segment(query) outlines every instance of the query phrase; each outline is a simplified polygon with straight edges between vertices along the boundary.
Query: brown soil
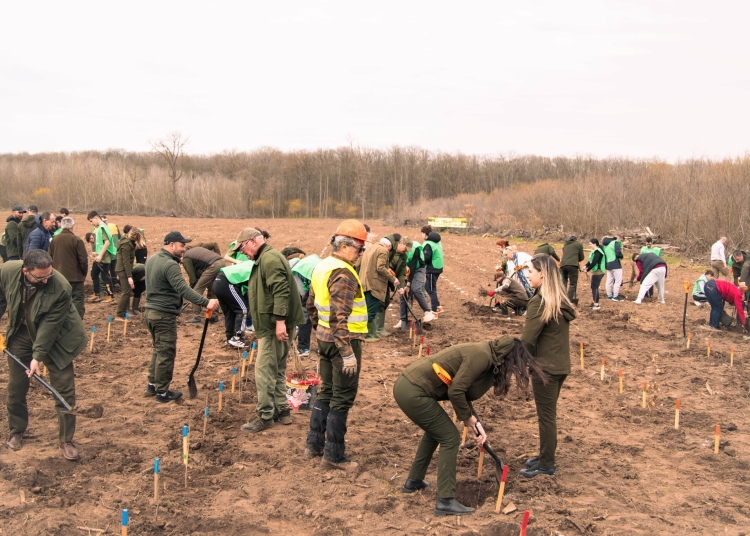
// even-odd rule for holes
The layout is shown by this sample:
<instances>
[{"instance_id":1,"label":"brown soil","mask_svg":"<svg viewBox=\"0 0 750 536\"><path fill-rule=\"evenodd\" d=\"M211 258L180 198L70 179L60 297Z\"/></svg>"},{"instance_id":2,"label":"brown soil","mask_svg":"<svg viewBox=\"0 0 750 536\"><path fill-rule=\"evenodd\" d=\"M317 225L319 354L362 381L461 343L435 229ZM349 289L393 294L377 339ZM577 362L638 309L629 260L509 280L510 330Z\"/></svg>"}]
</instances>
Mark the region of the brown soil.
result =
<instances>
[{"instance_id":1,"label":"brown soil","mask_svg":"<svg viewBox=\"0 0 750 536\"><path fill-rule=\"evenodd\" d=\"M395 405L391 392L394 381L415 355L406 335L399 332L366 347L359 395L349 421L348 452L360 466L355 475L326 471L302 456L310 413L296 412L293 426L279 426L252 437L239 428L253 413L255 397L251 373L242 401L226 387L222 413L217 408L217 381L230 385L230 368L238 363L238 352L224 349L222 324L211 325L198 377L199 398L187 399L186 379L195 357L202 326L180 324L174 387L186 392L180 404L159 405L142 396L151 349L147 330L138 319L130 323L126 340L120 324L113 324L112 342L106 343L106 317L115 310L110 304L87 305L85 325L99 327L93 354L87 349L75 360L80 416L76 438L82 457L76 464L63 460L56 445L56 422L51 398L37 385L29 393L30 423L21 452L0 448L0 526L3 534L87 534L85 527L119 535L120 509L129 508L132 534L476 534L518 534L523 510L531 510L530 534L666 534L709 533L742 534L750 525L750 488L747 343L737 331L712 332L705 326L709 311L688 305L688 329L694 336L689 350L679 344L683 301L682 280L694 281L703 266L671 268L666 305L603 302L601 311L590 312L587 276L581 277L579 318L571 329L572 374L565 383L559 406L558 475L527 480L517 475L526 458L536 454L538 437L533 398L514 389L504 401L488 396L475 403L496 452L511 466L504 500L514 502L519 511L508 516L493 513L497 490L492 461L487 457L482 477L477 478L477 450L460 451L457 498L478 512L461 520L434 517L436 463L427 476L432 485L424 494L400 494L420 433ZM490 285L499 254L491 239L444 234L447 267L438 287L446 310L425 334L433 353L452 344L522 333L523 317L502 317L481 306L476 288ZM129 222L146 228L153 252L163 235L174 228L201 240L218 240L224 249L240 228L253 222L269 230L278 249L292 243L319 255L335 227L335 221L281 220L255 221L112 217L121 226ZM189 484L185 489L181 450L181 425L191 424ZM161 458L163 483L158 518L153 502L153 458ZM210 415L206 437L202 438L204 401L209 393ZM673 430L675 398L682 403L681 429ZM714 425L722 425L720 453L713 454ZM642 382L648 381L648 409L641 409ZM585 343L586 369L581 371L578 344ZM0 371L0 398L5 396L7 369ZM618 368L624 371L624 394L618 394ZM605 381L600 380L600 359L606 358ZM398 320L392 308L387 321L389 329ZM624 286L625 296L632 301L636 289ZM729 348L735 348L734 367L729 369ZM706 340L711 337L712 357L706 358ZM375 226L381 234L398 230ZM416 237L415 229L397 229Z\"/></svg>"}]
</instances>

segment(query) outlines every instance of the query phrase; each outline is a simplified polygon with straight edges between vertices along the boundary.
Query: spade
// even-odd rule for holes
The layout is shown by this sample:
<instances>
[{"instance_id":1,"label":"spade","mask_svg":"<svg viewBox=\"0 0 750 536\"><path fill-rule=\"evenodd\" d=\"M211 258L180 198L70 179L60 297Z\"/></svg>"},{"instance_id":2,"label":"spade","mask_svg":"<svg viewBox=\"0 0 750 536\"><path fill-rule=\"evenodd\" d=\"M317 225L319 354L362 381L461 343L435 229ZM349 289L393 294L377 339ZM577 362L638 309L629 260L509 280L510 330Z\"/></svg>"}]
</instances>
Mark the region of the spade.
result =
<instances>
[{"instance_id":1,"label":"spade","mask_svg":"<svg viewBox=\"0 0 750 536\"><path fill-rule=\"evenodd\" d=\"M194 375L199 365L203 349L208 326L213 311L209 308L206 312L206 315L198 352L195 364L189 375L188 382L188 386L190 398L196 398L198 391Z\"/></svg>"}]
</instances>

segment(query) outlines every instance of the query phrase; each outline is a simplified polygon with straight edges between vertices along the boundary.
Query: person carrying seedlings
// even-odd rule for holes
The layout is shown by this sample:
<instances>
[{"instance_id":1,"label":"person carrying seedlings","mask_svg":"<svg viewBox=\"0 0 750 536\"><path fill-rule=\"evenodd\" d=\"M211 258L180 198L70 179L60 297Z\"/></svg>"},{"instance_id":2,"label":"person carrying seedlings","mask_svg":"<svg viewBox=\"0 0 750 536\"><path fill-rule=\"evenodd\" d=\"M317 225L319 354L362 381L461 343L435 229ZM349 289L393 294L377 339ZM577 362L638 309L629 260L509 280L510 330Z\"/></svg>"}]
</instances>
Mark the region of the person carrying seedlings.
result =
<instances>
[{"instance_id":1,"label":"person carrying seedlings","mask_svg":"<svg viewBox=\"0 0 750 536\"><path fill-rule=\"evenodd\" d=\"M520 472L523 477L532 478L538 475L554 475L556 471L555 455L557 444L557 402L564 382L571 369L570 362L569 325L576 318L576 314L565 293L557 265L549 256L541 255L533 258L530 264L529 282L536 291L534 297L529 301L526 318L521 339L524 345L536 359L547 378L532 370L532 384L538 419L540 449L538 455L527 460L525 469Z\"/></svg>"},{"instance_id":2,"label":"person carrying seedlings","mask_svg":"<svg viewBox=\"0 0 750 536\"><path fill-rule=\"evenodd\" d=\"M510 278L502 274L500 277L496 278L497 286L495 290L488 293L489 297L495 297L496 304L494 309L504 314L508 314L508 309L511 308L518 314L522 311L526 310L528 304L529 298L525 288L516 280Z\"/></svg>"},{"instance_id":3,"label":"person carrying seedlings","mask_svg":"<svg viewBox=\"0 0 750 536\"><path fill-rule=\"evenodd\" d=\"M714 277L714 274L712 270L708 270L698 278L693 285L692 294L693 299L694 303L697 307L701 307L703 304L708 302L708 301L705 295L705 284L708 280L708 276ZM742 285L740 282L740 288Z\"/></svg>"},{"instance_id":4,"label":"person carrying seedlings","mask_svg":"<svg viewBox=\"0 0 750 536\"><path fill-rule=\"evenodd\" d=\"M96 302L101 301L100 296L101 285L100 282L100 276L104 283L107 296L103 301L108 302L113 301L113 286L110 274L110 265L112 257L116 252L111 233L108 227L100 217L96 211L90 211L87 216L88 221L95 226L94 239L95 237L95 257L91 271L91 275L93 282L94 292L89 301Z\"/></svg>"},{"instance_id":5,"label":"person carrying seedlings","mask_svg":"<svg viewBox=\"0 0 750 536\"><path fill-rule=\"evenodd\" d=\"M363 286L354 267L356 261L365 247L367 232L364 225L356 220L346 220L340 223L331 239L332 255L322 260L312 272L310 292L306 306L316 333L319 357L320 383L317 398L312 409L305 453L306 458L322 457L322 465L327 468L346 469L356 468L357 464L346 456L345 439L349 411L353 405L357 394L361 366L363 341L368 330L368 309Z\"/></svg>"},{"instance_id":6,"label":"person carrying seedlings","mask_svg":"<svg viewBox=\"0 0 750 536\"><path fill-rule=\"evenodd\" d=\"M173 374L177 337L177 320L184 299L217 311L220 303L215 299L208 300L191 289L185 281L179 263L185 249L185 245L192 240L184 237L179 231L172 231L165 236L163 247L155 254L148 258L145 268L147 294L146 298L144 320L152 340L153 350L148 372L148 383L144 392L144 396L155 396L158 403L166 403L177 400L182 397L182 392L169 390Z\"/></svg>"},{"instance_id":7,"label":"person carrying seedlings","mask_svg":"<svg viewBox=\"0 0 750 536\"><path fill-rule=\"evenodd\" d=\"M573 234L565 243L563 247L563 254L560 265L563 281L563 287L567 289L567 294L568 298L574 305L578 305L577 292L577 285L579 273L581 269L580 263L585 259L584 254L583 245L577 241L577 237Z\"/></svg>"},{"instance_id":8,"label":"person carrying seedlings","mask_svg":"<svg viewBox=\"0 0 750 536\"><path fill-rule=\"evenodd\" d=\"M724 303L728 302L734 306L742 327L747 329L747 323L742 301L743 294L742 290L730 282L718 279L706 273L705 276L707 280L704 286L704 290L706 298L711 307L709 322L711 327L717 330L721 329L720 325L724 311Z\"/></svg>"},{"instance_id":9,"label":"person carrying seedlings","mask_svg":"<svg viewBox=\"0 0 750 536\"><path fill-rule=\"evenodd\" d=\"M401 281L389 271L389 254L393 244L386 238L381 238L380 241L367 248L362 256L359 270L359 274L367 302L368 310L368 329L365 341L378 341L376 318L386 301L390 283L398 290Z\"/></svg>"},{"instance_id":10,"label":"person carrying seedlings","mask_svg":"<svg viewBox=\"0 0 750 536\"><path fill-rule=\"evenodd\" d=\"M292 271L303 308L305 323L298 326L298 348L300 357L309 357L310 342L313 325L309 314L305 305L308 299L310 290L313 269L322 261L317 255L313 254L297 260L292 266Z\"/></svg>"},{"instance_id":11,"label":"person carrying seedlings","mask_svg":"<svg viewBox=\"0 0 750 536\"><path fill-rule=\"evenodd\" d=\"M241 349L248 346L244 339L245 332L253 328L247 325L247 313L248 309L247 296L247 285L254 265L254 261L249 260L242 263L236 264L221 268L212 285L212 291L218 300L224 317L226 340L226 344Z\"/></svg>"},{"instance_id":12,"label":"person carrying seedlings","mask_svg":"<svg viewBox=\"0 0 750 536\"><path fill-rule=\"evenodd\" d=\"M561 261L555 250L549 243L545 242L537 247L534 252L534 255L545 254L550 256L555 259L558 263Z\"/></svg>"},{"instance_id":13,"label":"person carrying seedlings","mask_svg":"<svg viewBox=\"0 0 750 536\"><path fill-rule=\"evenodd\" d=\"M635 262L638 269L637 281L641 283L638 296L634 303L641 304L643 299L650 288L655 284L657 288L659 303L664 304L665 302L664 288L666 279L668 275L667 263L662 258L655 254L651 253L643 253L645 254L634 253L631 260Z\"/></svg>"},{"instance_id":14,"label":"person carrying seedlings","mask_svg":"<svg viewBox=\"0 0 750 536\"><path fill-rule=\"evenodd\" d=\"M138 228L131 227L125 237L120 239L117 248L116 272L120 282L121 294L117 307L115 318L123 321L126 312L132 315L140 314L139 304L142 293L145 289L145 267L141 264L135 264L135 252L137 248L144 247L142 234ZM132 306L130 300L132 295L133 299Z\"/></svg>"},{"instance_id":15,"label":"person carrying seedlings","mask_svg":"<svg viewBox=\"0 0 750 536\"><path fill-rule=\"evenodd\" d=\"M594 249L589 255L588 261L584 268L584 272L591 272L591 277L592 303L589 307L593 310L600 310L599 298L600 296L599 290L601 281L605 274L606 270L606 264L604 251L601 247L597 238L591 238L590 243Z\"/></svg>"},{"instance_id":16,"label":"person carrying seedlings","mask_svg":"<svg viewBox=\"0 0 750 536\"><path fill-rule=\"evenodd\" d=\"M400 306L399 313L399 322L393 327L400 330L402 326L409 323L408 309L415 300L424 313L422 323L428 323L438 318L431 310L426 298L425 291L426 267L423 252L423 247L417 242L412 240L408 237L403 237L402 241L407 247L406 252L407 274L403 288L399 289Z\"/></svg>"},{"instance_id":17,"label":"person carrying seedlings","mask_svg":"<svg viewBox=\"0 0 750 536\"><path fill-rule=\"evenodd\" d=\"M82 320L85 312L85 304L84 285L88 271L88 255L84 242L73 231L75 223L71 217L64 217L61 221L61 233L52 239L48 251L53 261L53 268L61 273L71 285L71 294L72 302Z\"/></svg>"},{"instance_id":18,"label":"person carrying seedlings","mask_svg":"<svg viewBox=\"0 0 750 536\"><path fill-rule=\"evenodd\" d=\"M213 298L212 287L214 281L218 275L220 270L226 266L225 262L216 243L206 244L214 247L214 249L198 246L187 249L183 256L182 263L189 278L190 285L200 296L207 292L209 298ZM199 305L193 304L193 316L185 321L185 323L192 324L198 324L202 323L202 309Z\"/></svg>"},{"instance_id":19,"label":"person carrying seedlings","mask_svg":"<svg viewBox=\"0 0 750 536\"><path fill-rule=\"evenodd\" d=\"M255 228L245 228L238 234L234 247L255 262L248 281L248 305L258 341L257 359L255 366L255 378L258 400L254 419L243 425L242 429L251 432L259 432L272 426L275 418L283 425L292 425L291 407L286 397L286 372L290 341L294 339L296 326L304 322L300 299L287 259L266 242L262 232Z\"/></svg>"},{"instance_id":20,"label":"person carrying seedlings","mask_svg":"<svg viewBox=\"0 0 750 536\"><path fill-rule=\"evenodd\" d=\"M4 262L11 260L20 260L23 251L21 244L20 226L23 216L26 212L22 206L18 205L13 207L11 215L7 217L5 230L3 235L5 243L6 255L3 259Z\"/></svg>"},{"instance_id":21,"label":"person carrying seedlings","mask_svg":"<svg viewBox=\"0 0 750 536\"><path fill-rule=\"evenodd\" d=\"M605 255L605 264L607 277L605 287L607 294L607 298L617 302L624 300L618 295L622 284L622 268L621 259L623 259L622 247L622 243L619 236L615 235L614 237L604 237L601 244Z\"/></svg>"},{"instance_id":22,"label":"person carrying seedlings","mask_svg":"<svg viewBox=\"0 0 750 536\"><path fill-rule=\"evenodd\" d=\"M28 425L27 395L31 378L35 373L41 375L40 361L47 367L51 385L69 405L74 407L76 403L75 380L73 361L87 345L87 337L81 318L72 305L71 287L60 272L53 269L51 256L46 252L38 249L29 251L23 261L10 261L0 266L0 318L7 310L8 314L6 337L8 351L13 354L29 368L28 372L8 356L7 406L9 431L7 446L14 451L23 447L23 437ZM76 416L68 412L60 401L56 400L60 447L64 458L75 462L79 456L77 447L73 441L76 424Z\"/></svg>"},{"instance_id":23,"label":"person carrying seedlings","mask_svg":"<svg viewBox=\"0 0 750 536\"><path fill-rule=\"evenodd\" d=\"M444 258L443 247L440 234L432 230L431 226L422 227L423 243L423 252L426 269L426 278L425 289L430 299L432 313L434 318L437 318L438 314L444 312L444 310L440 303L437 290L437 282L443 271L444 265Z\"/></svg>"},{"instance_id":24,"label":"person carrying seedlings","mask_svg":"<svg viewBox=\"0 0 750 536\"><path fill-rule=\"evenodd\" d=\"M491 341L457 344L435 354L416 361L407 367L397 379L393 388L393 396L404 414L424 431L402 492L411 493L427 488L429 484L424 480L436 448L440 445L437 476L437 500L435 510L437 516L470 514L474 509L461 504L455 498L457 457L461 436L452 420L437 401L450 401L456 417L468 428L479 446L488 438L473 409L472 402L479 399L492 387L494 395L502 398L508 393L513 375L518 389L527 390L530 382L530 370L544 383L545 375L538 363L518 339L506 335Z\"/></svg>"}]
</instances>

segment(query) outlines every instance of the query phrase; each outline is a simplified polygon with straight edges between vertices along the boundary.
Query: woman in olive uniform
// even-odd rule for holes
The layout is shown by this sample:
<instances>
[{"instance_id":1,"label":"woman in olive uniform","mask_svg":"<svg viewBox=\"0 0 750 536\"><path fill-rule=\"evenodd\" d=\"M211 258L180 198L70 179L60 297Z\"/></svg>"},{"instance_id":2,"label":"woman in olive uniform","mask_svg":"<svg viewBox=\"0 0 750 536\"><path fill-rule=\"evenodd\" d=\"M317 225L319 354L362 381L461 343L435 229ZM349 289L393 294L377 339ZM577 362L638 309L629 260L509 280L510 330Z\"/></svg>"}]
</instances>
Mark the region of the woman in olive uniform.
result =
<instances>
[{"instance_id":1,"label":"woman in olive uniform","mask_svg":"<svg viewBox=\"0 0 750 536\"><path fill-rule=\"evenodd\" d=\"M471 402L480 398L491 388L496 396L503 396L509 391L511 376L515 376L517 385L522 389L528 388L530 380L529 369L533 370L543 379L544 374L534 359L519 341L507 335L492 341L454 345L432 356L418 360L405 369L394 385L394 397L401 410L415 423L425 431L402 492L409 493L426 488L429 484L423 481L435 450L439 444L437 500L435 514L439 516L469 514L475 510L461 504L455 499L456 479L456 460L461 437L454 423L437 401L450 400L458 419L477 434L476 441L481 445L487 437L474 414Z\"/></svg>"},{"instance_id":2,"label":"woman in olive uniform","mask_svg":"<svg viewBox=\"0 0 750 536\"><path fill-rule=\"evenodd\" d=\"M532 383L538 418L540 448L539 455L527 460L526 468L520 472L524 477L531 478L540 474L554 475L556 471L555 455L557 443L556 408L562 385L570 370L569 323L576 318L576 314L563 286L560 271L555 261L549 255L537 255L530 261L528 281L536 293L529 302L522 337L523 344L536 359L544 372L544 376L538 374L533 370Z\"/></svg>"}]
</instances>

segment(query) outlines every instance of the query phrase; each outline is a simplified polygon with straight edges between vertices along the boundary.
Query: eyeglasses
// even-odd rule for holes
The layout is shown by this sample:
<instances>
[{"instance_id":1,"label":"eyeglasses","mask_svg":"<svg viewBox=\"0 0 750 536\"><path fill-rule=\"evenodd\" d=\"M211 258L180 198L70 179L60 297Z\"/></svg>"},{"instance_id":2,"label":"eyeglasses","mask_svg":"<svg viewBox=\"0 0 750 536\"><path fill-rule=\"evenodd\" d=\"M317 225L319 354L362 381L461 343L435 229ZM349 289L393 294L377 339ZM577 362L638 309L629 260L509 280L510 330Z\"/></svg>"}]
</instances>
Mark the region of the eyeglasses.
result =
<instances>
[{"instance_id":1,"label":"eyeglasses","mask_svg":"<svg viewBox=\"0 0 750 536\"><path fill-rule=\"evenodd\" d=\"M49 281L53 276L53 273L51 273L47 276L41 277L37 277L35 276L31 273L27 271L26 274L36 283Z\"/></svg>"},{"instance_id":2,"label":"eyeglasses","mask_svg":"<svg viewBox=\"0 0 750 536\"><path fill-rule=\"evenodd\" d=\"M363 254L366 248L366 245L358 246L346 244L349 247L357 250L358 254Z\"/></svg>"}]
</instances>

